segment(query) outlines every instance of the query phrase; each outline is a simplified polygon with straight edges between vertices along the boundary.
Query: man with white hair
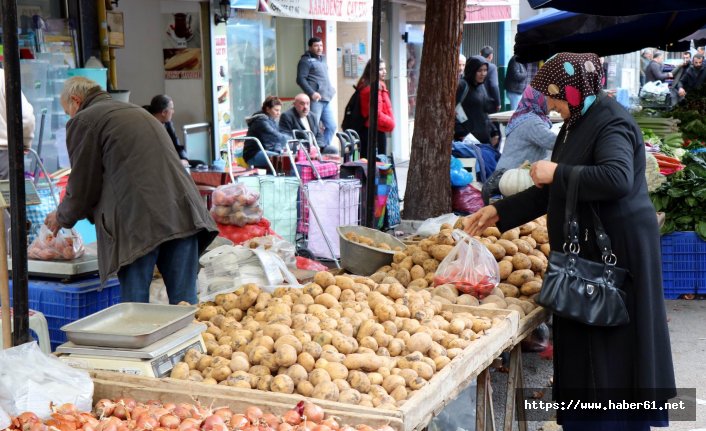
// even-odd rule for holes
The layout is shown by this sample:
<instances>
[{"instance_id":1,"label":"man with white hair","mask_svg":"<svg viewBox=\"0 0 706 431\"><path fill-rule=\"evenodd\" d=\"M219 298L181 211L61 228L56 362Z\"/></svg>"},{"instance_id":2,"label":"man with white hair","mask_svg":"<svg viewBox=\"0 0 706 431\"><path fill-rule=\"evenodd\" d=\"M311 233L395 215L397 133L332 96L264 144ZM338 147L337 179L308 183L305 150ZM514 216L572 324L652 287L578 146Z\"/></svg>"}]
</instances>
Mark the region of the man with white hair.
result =
<instances>
[{"instance_id":1,"label":"man with white hair","mask_svg":"<svg viewBox=\"0 0 706 431\"><path fill-rule=\"evenodd\" d=\"M459 78L460 79L462 79L467 59L464 54L459 54L458 70Z\"/></svg>"},{"instance_id":2,"label":"man with white hair","mask_svg":"<svg viewBox=\"0 0 706 431\"><path fill-rule=\"evenodd\" d=\"M299 134L295 137L293 131L295 130L312 132L323 154L338 154L338 150L334 144L324 145L324 137L315 116L310 109L310 98L304 93L300 93L295 96L293 107L281 114L279 122L279 128L280 132L285 133L299 140L303 135Z\"/></svg>"},{"instance_id":3,"label":"man with white hair","mask_svg":"<svg viewBox=\"0 0 706 431\"><path fill-rule=\"evenodd\" d=\"M194 183L182 165L164 126L148 112L139 106L114 100L95 82L83 77L72 77L66 81L60 98L63 109L71 118L67 124L66 142L72 169L64 198L57 210L46 216L45 224L54 234L61 228L72 228L79 219L86 218L95 223L97 232L99 272L102 283L115 274L119 277L122 302L149 302L149 288L156 264L164 280L170 303L176 304L182 301L197 303L196 280L199 267L198 256L216 235L218 231Z\"/></svg>"},{"instance_id":4,"label":"man with white hair","mask_svg":"<svg viewBox=\"0 0 706 431\"><path fill-rule=\"evenodd\" d=\"M662 67L663 69L664 57L662 51L654 51L652 59L645 70L645 78L646 82L657 81L665 81L665 80L673 77L672 72L663 72Z\"/></svg>"}]
</instances>

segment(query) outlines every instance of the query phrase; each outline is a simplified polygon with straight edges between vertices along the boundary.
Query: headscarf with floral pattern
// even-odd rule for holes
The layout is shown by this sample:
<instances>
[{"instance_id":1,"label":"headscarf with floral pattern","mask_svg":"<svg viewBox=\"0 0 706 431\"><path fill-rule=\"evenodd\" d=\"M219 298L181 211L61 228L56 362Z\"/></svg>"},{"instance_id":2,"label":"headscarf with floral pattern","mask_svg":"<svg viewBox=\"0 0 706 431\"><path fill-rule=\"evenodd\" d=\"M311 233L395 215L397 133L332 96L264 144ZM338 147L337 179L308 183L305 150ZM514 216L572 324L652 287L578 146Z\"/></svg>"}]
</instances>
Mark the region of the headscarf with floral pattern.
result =
<instances>
[{"instance_id":1,"label":"headscarf with floral pattern","mask_svg":"<svg viewBox=\"0 0 706 431\"><path fill-rule=\"evenodd\" d=\"M549 97L565 101L569 104L570 117L564 121L569 127L576 123L594 102L602 89L601 82L603 73L599 58L596 54L586 53L559 53L548 60L541 68L530 84L535 89Z\"/></svg>"}]
</instances>

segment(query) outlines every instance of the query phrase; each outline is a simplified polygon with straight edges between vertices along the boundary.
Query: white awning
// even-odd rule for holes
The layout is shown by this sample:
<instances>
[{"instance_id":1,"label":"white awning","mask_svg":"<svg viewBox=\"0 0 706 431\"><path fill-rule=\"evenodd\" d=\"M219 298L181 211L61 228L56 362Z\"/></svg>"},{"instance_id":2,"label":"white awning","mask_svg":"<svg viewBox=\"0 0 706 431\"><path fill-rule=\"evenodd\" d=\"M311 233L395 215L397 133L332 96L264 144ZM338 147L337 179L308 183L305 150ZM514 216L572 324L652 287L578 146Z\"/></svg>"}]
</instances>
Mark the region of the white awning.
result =
<instances>
[{"instance_id":1,"label":"white awning","mask_svg":"<svg viewBox=\"0 0 706 431\"><path fill-rule=\"evenodd\" d=\"M359 22L372 21L372 16L373 0L260 0L260 11L273 15L294 18L352 22Z\"/></svg>"}]
</instances>

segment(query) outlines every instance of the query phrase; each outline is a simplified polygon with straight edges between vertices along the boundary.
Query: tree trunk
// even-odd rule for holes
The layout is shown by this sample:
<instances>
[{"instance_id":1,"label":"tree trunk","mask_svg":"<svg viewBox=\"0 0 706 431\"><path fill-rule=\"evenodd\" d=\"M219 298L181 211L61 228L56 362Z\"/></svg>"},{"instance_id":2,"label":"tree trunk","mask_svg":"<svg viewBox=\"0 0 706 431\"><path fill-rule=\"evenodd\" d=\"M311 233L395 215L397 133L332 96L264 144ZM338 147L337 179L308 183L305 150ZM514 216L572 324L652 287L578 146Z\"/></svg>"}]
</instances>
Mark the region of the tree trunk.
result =
<instances>
[{"instance_id":1,"label":"tree trunk","mask_svg":"<svg viewBox=\"0 0 706 431\"><path fill-rule=\"evenodd\" d=\"M458 58L460 49L466 0L427 0L425 30L420 73L410 165L404 201L404 218L411 220L420 220L446 213L451 212L450 159L453 136L455 97L458 80Z\"/></svg>"}]
</instances>

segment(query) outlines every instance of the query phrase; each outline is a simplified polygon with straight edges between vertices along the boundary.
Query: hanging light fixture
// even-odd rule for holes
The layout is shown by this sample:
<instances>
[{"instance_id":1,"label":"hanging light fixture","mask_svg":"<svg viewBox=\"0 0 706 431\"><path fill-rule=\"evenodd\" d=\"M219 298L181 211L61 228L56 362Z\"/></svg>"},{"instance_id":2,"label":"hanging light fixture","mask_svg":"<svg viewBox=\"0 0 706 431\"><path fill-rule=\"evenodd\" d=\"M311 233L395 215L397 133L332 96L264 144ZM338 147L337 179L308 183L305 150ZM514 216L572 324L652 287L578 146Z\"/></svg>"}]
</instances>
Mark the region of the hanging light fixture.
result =
<instances>
[{"instance_id":1,"label":"hanging light fixture","mask_svg":"<svg viewBox=\"0 0 706 431\"><path fill-rule=\"evenodd\" d=\"M214 17L214 22L216 26L220 23L226 23L230 17L231 9L231 5L230 0L219 0L219 8L220 14L215 12Z\"/></svg>"}]
</instances>

